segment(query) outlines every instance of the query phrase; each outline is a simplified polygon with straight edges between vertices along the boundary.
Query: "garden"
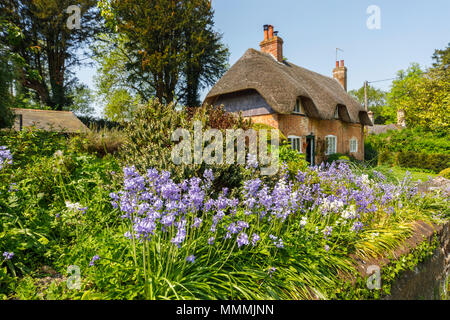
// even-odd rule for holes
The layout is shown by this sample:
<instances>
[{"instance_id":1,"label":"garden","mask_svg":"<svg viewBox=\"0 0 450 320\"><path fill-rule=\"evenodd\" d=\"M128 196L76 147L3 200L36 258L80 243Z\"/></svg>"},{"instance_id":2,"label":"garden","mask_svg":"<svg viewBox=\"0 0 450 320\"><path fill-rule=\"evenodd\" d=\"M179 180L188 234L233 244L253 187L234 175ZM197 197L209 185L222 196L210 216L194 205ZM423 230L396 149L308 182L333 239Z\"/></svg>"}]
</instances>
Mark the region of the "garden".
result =
<instances>
[{"instance_id":1,"label":"garden","mask_svg":"<svg viewBox=\"0 0 450 320\"><path fill-rule=\"evenodd\" d=\"M446 197L438 190L421 193L409 173L398 176L395 172L348 161L337 161L309 168L302 157L284 144L279 148L280 170L275 176L261 176L259 162L249 154L245 165L175 165L170 160L171 141L169 132L181 125L192 130L193 120L201 120L205 127L223 130L227 128L249 128L250 124L217 108L208 107L184 113L154 101L139 110L135 121L127 123L124 128L94 129L89 133L72 135L29 129L20 132L4 131L0 132L0 298L5 299L82 299L237 299L380 299L390 294L392 283L406 270L413 269L431 256L438 245L436 241L423 241L409 253L395 259L383 270L381 287L374 290L367 287L367 276L357 272L357 261L392 256L392 252L413 234L415 224L420 221L436 227L449 222L450 211Z\"/></svg>"}]
</instances>

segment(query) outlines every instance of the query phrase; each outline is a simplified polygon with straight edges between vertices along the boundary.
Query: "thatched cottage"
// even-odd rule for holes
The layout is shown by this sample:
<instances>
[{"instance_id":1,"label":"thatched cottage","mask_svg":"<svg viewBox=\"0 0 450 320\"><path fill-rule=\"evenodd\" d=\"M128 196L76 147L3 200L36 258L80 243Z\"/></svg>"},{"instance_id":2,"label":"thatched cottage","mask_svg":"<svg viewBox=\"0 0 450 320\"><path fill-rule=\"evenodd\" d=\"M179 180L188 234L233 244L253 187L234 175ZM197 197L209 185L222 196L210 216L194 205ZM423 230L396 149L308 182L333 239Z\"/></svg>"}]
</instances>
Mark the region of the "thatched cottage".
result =
<instances>
[{"instance_id":1,"label":"thatched cottage","mask_svg":"<svg viewBox=\"0 0 450 320\"><path fill-rule=\"evenodd\" d=\"M85 132L90 131L76 116L73 112L69 111L40 110L36 109L27 109L13 108L12 111L15 116L15 121L12 128L13 130L20 131L24 128L36 127L38 129L48 131L70 133Z\"/></svg>"},{"instance_id":2,"label":"thatched cottage","mask_svg":"<svg viewBox=\"0 0 450 320\"><path fill-rule=\"evenodd\" d=\"M306 69L287 61L283 57L283 40L273 30L273 25L264 25L264 40L260 44L261 52L250 48L244 54L213 87L205 99L205 103L216 105L223 105L226 111L233 112L242 112L243 117L250 117L253 122L266 124L278 129L288 138L293 148L302 153L306 153L307 160L312 164L320 163L327 155L337 153L350 154L359 160L364 160L364 127L373 125L365 109L347 93L347 69L344 65L344 61L337 62L331 78Z\"/></svg>"}]
</instances>

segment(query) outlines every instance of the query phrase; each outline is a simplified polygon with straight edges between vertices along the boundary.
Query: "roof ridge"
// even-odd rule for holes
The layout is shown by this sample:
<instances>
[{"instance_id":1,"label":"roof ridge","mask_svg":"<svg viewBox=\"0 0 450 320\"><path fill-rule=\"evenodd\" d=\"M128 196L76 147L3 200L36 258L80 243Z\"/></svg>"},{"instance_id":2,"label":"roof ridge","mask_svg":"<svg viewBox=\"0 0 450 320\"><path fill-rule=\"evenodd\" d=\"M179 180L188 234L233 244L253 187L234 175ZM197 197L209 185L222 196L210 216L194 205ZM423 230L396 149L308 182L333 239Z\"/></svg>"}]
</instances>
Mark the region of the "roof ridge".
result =
<instances>
[{"instance_id":1,"label":"roof ridge","mask_svg":"<svg viewBox=\"0 0 450 320\"><path fill-rule=\"evenodd\" d=\"M26 111L41 112L47 112L60 113L64 112L65 113L70 113L75 114L71 111L63 110L60 111L58 110L53 110L37 109L19 108L10 108L13 110L22 110Z\"/></svg>"}]
</instances>

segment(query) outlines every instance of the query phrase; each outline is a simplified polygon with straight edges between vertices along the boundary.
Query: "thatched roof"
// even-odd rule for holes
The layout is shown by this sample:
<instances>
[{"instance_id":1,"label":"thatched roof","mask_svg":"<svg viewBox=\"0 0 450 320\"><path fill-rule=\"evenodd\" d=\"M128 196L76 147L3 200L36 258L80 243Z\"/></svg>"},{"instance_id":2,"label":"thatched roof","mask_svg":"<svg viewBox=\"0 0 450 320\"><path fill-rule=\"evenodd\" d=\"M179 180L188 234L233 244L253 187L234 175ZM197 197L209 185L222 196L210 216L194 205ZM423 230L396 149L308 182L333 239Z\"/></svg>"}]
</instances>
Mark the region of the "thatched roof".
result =
<instances>
[{"instance_id":1,"label":"thatched roof","mask_svg":"<svg viewBox=\"0 0 450 320\"><path fill-rule=\"evenodd\" d=\"M301 98L307 116L322 119L333 119L337 107L340 119L347 122L360 123L367 125L372 125L367 113L361 105L346 92L336 80L305 69L288 62L278 62L269 54L260 52L254 49L248 49L245 53L214 86L206 97L205 102L212 104L220 95L252 89L256 90L266 101L276 113L287 114L292 112L298 97Z\"/></svg>"},{"instance_id":2,"label":"thatched roof","mask_svg":"<svg viewBox=\"0 0 450 320\"><path fill-rule=\"evenodd\" d=\"M22 116L22 128L36 126L36 128L48 131L53 131L70 133L81 132L85 132L89 130L74 114L73 112L67 111L35 110L37 109L20 109L16 108L12 110L16 117L13 129L20 130L20 120L18 115Z\"/></svg>"}]
</instances>

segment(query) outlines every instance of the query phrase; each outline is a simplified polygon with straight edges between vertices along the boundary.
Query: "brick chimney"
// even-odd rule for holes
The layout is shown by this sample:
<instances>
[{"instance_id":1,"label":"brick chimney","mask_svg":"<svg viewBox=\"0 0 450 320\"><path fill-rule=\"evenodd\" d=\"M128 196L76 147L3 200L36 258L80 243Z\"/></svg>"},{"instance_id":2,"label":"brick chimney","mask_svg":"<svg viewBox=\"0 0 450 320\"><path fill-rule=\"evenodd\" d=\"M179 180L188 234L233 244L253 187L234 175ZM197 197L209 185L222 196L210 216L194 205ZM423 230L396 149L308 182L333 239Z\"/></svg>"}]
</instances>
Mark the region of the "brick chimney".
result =
<instances>
[{"instance_id":1,"label":"brick chimney","mask_svg":"<svg viewBox=\"0 0 450 320\"><path fill-rule=\"evenodd\" d=\"M274 33L274 29L272 25L264 25L264 40L260 44L261 52L270 53L277 61L282 62L283 60L283 42L282 38L278 37L278 33L276 30Z\"/></svg>"},{"instance_id":2,"label":"brick chimney","mask_svg":"<svg viewBox=\"0 0 450 320\"><path fill-rule=\"evenodd\" d=\"M336 67L337 68L333 69L333 78L337 80L341 85L344 89L346 92L347 90L347 69L344 65L344 60L341 60L339 66L339 61L336 61Z\"/></svg>"}]
</instances>

